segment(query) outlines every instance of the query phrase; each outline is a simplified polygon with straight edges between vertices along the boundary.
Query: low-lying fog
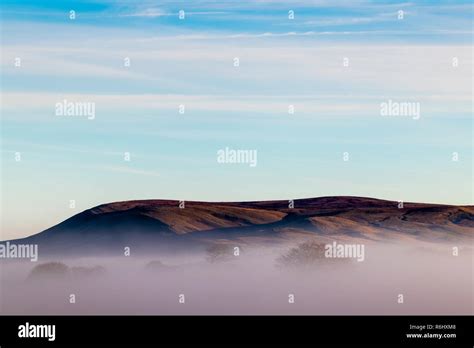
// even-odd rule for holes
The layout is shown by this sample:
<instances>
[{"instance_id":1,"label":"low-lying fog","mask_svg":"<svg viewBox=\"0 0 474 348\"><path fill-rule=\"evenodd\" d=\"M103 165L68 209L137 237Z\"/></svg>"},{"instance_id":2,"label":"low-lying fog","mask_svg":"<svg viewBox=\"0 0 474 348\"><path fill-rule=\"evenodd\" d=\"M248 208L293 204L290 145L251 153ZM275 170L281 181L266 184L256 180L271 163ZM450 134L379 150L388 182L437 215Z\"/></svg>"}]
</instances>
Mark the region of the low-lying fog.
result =
<instances>
[{"instance_id":1,"label":"low-lying fog","mask_svg":"<svg viewBox=\"0 0 474 348\"><path fill-rule=\"evenodd\" d=\"M38 262L6 260L0 260L0 313L5 314L178 314L294 314L317 315L342 314L473 314L473 247L459 245L459 256L453 255L453 245L439 244L399 245L365 244L364 260L321 257L321 245L305 244L260 249L243 246L235 257L232 245L210 248L204 253L139 256L133 255L113 258L49 259L40 258Z\"/></svg>"}]
</instances>

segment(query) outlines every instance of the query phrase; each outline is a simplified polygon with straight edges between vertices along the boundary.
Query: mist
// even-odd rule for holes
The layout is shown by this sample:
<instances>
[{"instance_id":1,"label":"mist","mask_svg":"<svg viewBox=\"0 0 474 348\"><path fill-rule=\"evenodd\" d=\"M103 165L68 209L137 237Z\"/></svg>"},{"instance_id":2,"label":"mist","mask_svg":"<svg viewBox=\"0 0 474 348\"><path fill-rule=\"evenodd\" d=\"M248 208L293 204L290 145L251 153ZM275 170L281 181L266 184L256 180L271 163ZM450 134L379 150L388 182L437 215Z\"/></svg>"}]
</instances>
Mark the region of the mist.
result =
<instances>
[{"instance_id":1,"label":"mist","mask_svg":"<svg viewBox=\"0 0 474 348\"><path fill-rule=\"evenodd\" d=\"M470 245L459 246L458 256L453 255L453 244L421 243L395 244L372 243L365 245L365 254L362 263L354 259L299 258L294 262L301 245L292 243L269 247L242 247L236 255L233 248L229 245L200 252L187 253L161 252L156 254L115 257L101 257L49 259L42 258L37 262L7 260L1 262L0 309L1 314L76 315L86 314L139 315L265 315L333 315L410 314L425 315L473 314L473 251Z\"/></svg>"}]
</instances>

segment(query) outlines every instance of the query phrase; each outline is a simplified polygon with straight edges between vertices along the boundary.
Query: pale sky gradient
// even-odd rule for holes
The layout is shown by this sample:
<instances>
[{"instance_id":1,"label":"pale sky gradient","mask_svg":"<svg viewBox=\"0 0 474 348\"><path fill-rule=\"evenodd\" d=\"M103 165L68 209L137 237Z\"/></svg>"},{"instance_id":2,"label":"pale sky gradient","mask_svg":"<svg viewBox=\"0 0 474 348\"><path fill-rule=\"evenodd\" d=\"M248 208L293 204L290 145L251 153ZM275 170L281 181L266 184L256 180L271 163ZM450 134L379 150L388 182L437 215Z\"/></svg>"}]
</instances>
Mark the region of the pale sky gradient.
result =
<instances>
[{"instance_id":1,"label":"pale sky gradient","mask_svg":"<svg viewBox=\"0 0 474 348\"><path fill-rule=\"evenodd\" d=\"M19 2L2 0L1 109L1 240L35 234L81 211L106 202L136 199L175 199L221 201L287 199L339 195L352 195L409 201L454 204L473 204L472 113L472 4L468 1L415 1L411 2L375 1L234 1L217 3L213 1L77 1ZM380 116L380 104L389 100L420 103L421 119ZM258 150L258 165L254 168L244 164L218 164L216 152L225 148ZM55 116L55 104L63 101L95 103L96 118ZM76 10L76 19L69 20L69 10ZM185 20L178 19L178 10L185 10ZM131 162L124 161L124 152L131 152ZM185 114L178 113L179 104L185 104ZM288 105L295 106L295 114L288 114ZM131 67L124 67L124 58L130 58ZM294 10L295 19L288 19L289 10ZM15 67L15 58L21 58L21 67ZM349 152L349 161L343 161L343 152ZM459 161L452 161L453 152L458 152ZM15 153L20 151L22 159L15 162ZM234 58L239 57L240 67L234 67ZM69 208L70 200L76 200L76 208ZM404 10L403 19L398 19L398 10ZM350 66L342 66L346 56Z\"/></svg>"}]
</instances>

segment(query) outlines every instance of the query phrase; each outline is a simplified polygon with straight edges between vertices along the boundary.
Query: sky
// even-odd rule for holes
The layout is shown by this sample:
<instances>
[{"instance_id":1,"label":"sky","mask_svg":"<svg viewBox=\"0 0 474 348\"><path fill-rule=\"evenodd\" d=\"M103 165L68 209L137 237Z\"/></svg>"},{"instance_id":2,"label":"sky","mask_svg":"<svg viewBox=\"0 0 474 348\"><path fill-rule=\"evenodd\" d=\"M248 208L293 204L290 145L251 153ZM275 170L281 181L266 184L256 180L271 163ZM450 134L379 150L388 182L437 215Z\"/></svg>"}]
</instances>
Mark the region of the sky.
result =
<instances>
[{"instance_id":1,"label":"sky","mask_svg":"<svg viewBox=\"0 0 474 348\"><path fill-rule=\"evenodd\" d=\"M138 199L163 199L221 201L288 199L323 196L352 195L404 201L473 205L472 110L472 4L468 1L328 1L324 0L186 1L6 1L1 5L1 240L22 237L44 230L84 210L108 202ZM255 151L258 164L218 162L217 151L224 149ZM381 104L415 106L406 115L382 115ZM89 105L94 112L87 115L77 109L66 115L58 113L58 104Z\"/></svg>"}]
</instances>

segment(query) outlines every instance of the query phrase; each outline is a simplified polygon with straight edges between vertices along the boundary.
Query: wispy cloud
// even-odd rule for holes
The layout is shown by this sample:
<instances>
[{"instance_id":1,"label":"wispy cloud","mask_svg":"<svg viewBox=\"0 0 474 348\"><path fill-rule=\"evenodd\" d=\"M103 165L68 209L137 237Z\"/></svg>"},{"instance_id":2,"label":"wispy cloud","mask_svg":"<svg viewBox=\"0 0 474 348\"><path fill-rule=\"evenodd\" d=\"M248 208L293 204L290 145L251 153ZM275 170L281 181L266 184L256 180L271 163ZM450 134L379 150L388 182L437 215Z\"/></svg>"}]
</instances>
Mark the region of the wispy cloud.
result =
<instances>
[{"instance_id":1,"label":"wispy cloud","mask_svg":"<svg viewBox=\"0 0 474 348\"><path fill-rule=\"evenodd\" d=\"M288 94L339 94L342 88L346 94L371 94L404 95L420 98L426 95L452 95L461 96L470 94L472 57L470 45L321 45L315 46L309 41L302 45L297 41L280 39L263 46L259 41L230 45L227 41L190 42L185 45L175 41L164 41L160 38L131 40L127 38L122 43L110 44L107 51L100 50L100 42L91 40L86 48L62 48L59 43L36 47L14 46L5 48L3 65L4 81L16 81L20 77L33 81L44 76L67 78L64 93L52 93L55 99L47 98L49 103L58 102L61 94L74 96L78 82L98 93L94 100L102 100L101 95L108 95L109 101L116 94L114 103L118 105L126 98L112 92L121 87L134 100L139 94L200 95L240 95L272 91L275 95ZM17 54L24 58L24 67L15 69L13 62ZM36 84L44 94L55 84ZM171 99L158 97L152 105L165 104ZM131 68L120 67L127 56L131 59ZM14 95L4 101L7 106L16 101L20 102ZM233 67L233 57L239 57L241 67ZM33 96L29 105L44 104ZM343 67L344 56L351 62L347 68ZM458 59L459 65L453 68L453 58ZM143 105L137 100L136 108ZM89 83L92 77L95 84ZM176 107L169 103L167 107Z\"/></svg>"},{"instance_id":2,"label":"wispy cloud","mask_svg":"<svg viewBox=\"0 0 474 348\"><path fill-rule=\"evenodd\" d=\"M143 17L154 18L164 16L168 16L172 14L167 12L166 12L158 8L148 8L146 9L140 10L136 12L130 13L123 13L118 15L121 17Z\"/></svg>"},{"instance_id":3,"label":"wispy cloud","mask_svg":"<svg viewBox=\"0 0 474 348\"><path fill-rule=\"evenodd\" d=\"M293 105L299 118L304 117L313 119L356 118L362 119L378 117L380 104L388 99L401 100L405 101L414 100L422 103L424 113L433 115L449 112L469 113L471 109L471 94L429 94L417 95L389 93L371 94L352 94L345 93L334 95L329 94L307 95L186 95L160 94L126 95L63 94L59 95L51 93L5 93L3 97L2 109L5 113L4 119L25 120L47 121L51 122L57 120L53 113L55 102L65 99L69 101L82 101L87 100L96 103L96 121L114 119L117 123L117 113L133 113L136 121L140 120L146 113L154 114L157 118L172 115L178 115L178 107L184 104L187 116L199 113L205 118L210 117L209 112L219 112L224 118L227 112L239 112L245 115L259 114L274 118L279 118L283 115L288 115L288 105ZM76 122L82 121L91 123L95 121L81 120L70 120ZM71 151L84 151L79 149L71 149ZM25 100L30 101L25 106Z\"/></svg>"}]
</instances>

